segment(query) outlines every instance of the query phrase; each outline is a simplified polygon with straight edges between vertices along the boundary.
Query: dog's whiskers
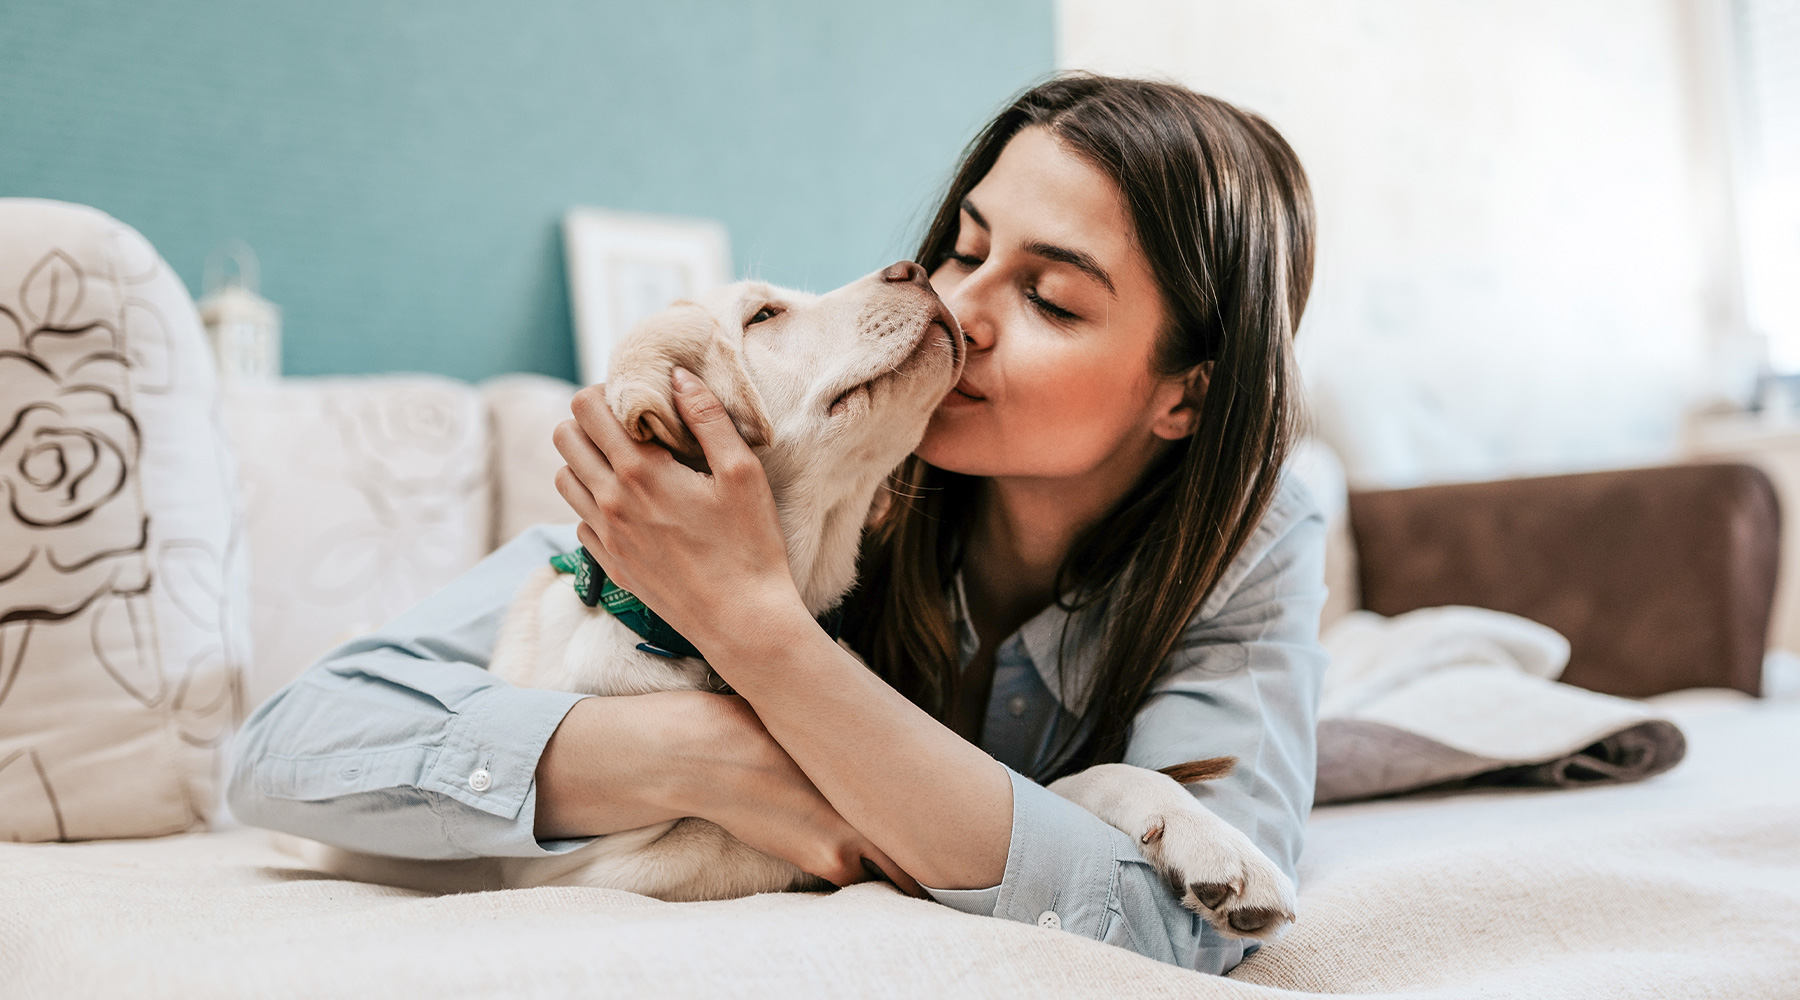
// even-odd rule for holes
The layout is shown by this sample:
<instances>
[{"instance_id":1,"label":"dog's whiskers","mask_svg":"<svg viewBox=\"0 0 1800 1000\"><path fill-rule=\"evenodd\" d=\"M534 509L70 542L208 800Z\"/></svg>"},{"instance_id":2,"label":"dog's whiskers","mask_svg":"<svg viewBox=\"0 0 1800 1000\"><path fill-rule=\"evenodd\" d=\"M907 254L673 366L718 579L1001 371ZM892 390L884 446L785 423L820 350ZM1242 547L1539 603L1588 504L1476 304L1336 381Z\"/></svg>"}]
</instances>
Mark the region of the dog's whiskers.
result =
<instances>
[{"instance_id":1,"label":"dog's whiskers","mask_svg":"<svg viewBox=\"0 0 1800 1000\"><path fill-rule=\"evenodd\" d=\"M931 487L922 485L912 489L902 489L895 487L892 483L888 483L883 486L893 496L909 500L919 500L924 499L927 493L941 490L941 487Z\"/></svg>"}]
</instances>

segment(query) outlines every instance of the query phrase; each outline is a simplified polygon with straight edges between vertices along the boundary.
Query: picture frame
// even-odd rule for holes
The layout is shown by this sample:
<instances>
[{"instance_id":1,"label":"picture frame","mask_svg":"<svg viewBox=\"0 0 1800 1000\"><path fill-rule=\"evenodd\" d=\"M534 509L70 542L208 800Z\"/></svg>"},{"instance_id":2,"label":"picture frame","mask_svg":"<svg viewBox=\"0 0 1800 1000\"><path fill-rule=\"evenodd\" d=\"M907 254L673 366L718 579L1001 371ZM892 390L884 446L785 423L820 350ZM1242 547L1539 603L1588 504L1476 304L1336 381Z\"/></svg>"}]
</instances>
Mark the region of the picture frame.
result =
<instances>
[{"instance_id":1,"label":"picture frame","mask_svg":"<svg viewBox=\"0 0 1800 1000\"><path fill-rule=\"evenodd\" d=\"M604 381L612 346L637 322L675 301L693 298L732 280L727 228L715 220L577 207L566 213L563 228L580 378L586 384Z\"/></svg>"}]
</instances>

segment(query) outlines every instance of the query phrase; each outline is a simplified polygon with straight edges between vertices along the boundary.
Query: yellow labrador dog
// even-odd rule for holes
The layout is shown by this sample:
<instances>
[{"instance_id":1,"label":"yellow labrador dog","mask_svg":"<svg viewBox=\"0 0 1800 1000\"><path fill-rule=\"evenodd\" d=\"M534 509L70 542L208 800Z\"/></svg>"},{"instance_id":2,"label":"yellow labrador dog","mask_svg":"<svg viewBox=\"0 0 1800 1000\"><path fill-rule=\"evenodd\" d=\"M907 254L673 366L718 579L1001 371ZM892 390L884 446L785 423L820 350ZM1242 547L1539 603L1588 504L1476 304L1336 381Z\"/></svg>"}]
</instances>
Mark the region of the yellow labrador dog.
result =
<instances>
[{"instance_id":1,"label":"yellow labrador dog","mask_svg":"<svg viewBox=\"0 0 1800 1000\"><path fill-rule=\"evenodd\" d=\"M826 616L853 586L860 535L887 474L917 445L938 402L959 379L965 351L956 321L931 288L922 267L905 261L824 295L808 295L750 281L727 286L695 302L680 303L638 325L615 348L608 375L607 400L626 430L639 441L657 441L691 461L700 451L674 410L670 377L677 364L695 374L719 398L745 440L758 451L777 504L793 575L810 613ZM1241 833L1207 811L1177 782L1216 777L1231 766L1227 757L1157 772L1119 764L1101 765L1057 782L1051 788L1139 840L1147 857L1195 910L1228 935L1267 937L1293 916L1293 889L1284 875ZM642 606L591 578L594 566L541 567L523 586L503 624L490 669L511 683L609 696L716 687L717 678L680 638L645 630ZM621 889L667 900L723 899L765 892L826 888L825 883L783 860L753 850L710 821L688 818L601 837L573 852L551 858L494 860L479 881L488 886L583 885ZM371 881L419 884L422 866L469 866L463 862L401 862L339 853L334 868Z\"/></svg>"}]
</instances>

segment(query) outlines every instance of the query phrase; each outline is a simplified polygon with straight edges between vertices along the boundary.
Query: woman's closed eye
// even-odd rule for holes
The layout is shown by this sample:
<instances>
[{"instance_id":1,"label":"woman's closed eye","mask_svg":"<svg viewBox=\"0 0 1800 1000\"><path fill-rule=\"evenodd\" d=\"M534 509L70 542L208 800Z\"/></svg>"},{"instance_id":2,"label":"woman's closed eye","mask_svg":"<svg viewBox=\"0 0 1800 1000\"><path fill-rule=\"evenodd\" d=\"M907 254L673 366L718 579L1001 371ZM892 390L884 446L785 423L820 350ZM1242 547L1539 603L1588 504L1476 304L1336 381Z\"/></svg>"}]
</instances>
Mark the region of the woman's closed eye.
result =
<instances>
[{"instance_id":1,"label":"woman's closed eye","mask_svg":"<svg viewBox=\"0 0 1800 1000\"><path fill-rule=\"evenodd\" d=\"M1080 318L1076 313L1059 306L1042 297L1035 288L1028 287L1023 294L1032 305L1051 319L1061 322L1070 322Z\"/></svg>"},{"instance_id":2,"label":"woman's closed eye","mask_svg":"<svg viewBox=\"0 0 1800 1000\"><path fill-rule=\"evenodd\" d=\"M1080 319L1078 314L1054 303L1040 295L1034 286L1024 288L1024 296L1034 308L1053 320L1065 323ZM946 260L965 271L973 271L985 263L985 258L973 253L952 252L947 255Z\"/></svg>"}]
</instances>

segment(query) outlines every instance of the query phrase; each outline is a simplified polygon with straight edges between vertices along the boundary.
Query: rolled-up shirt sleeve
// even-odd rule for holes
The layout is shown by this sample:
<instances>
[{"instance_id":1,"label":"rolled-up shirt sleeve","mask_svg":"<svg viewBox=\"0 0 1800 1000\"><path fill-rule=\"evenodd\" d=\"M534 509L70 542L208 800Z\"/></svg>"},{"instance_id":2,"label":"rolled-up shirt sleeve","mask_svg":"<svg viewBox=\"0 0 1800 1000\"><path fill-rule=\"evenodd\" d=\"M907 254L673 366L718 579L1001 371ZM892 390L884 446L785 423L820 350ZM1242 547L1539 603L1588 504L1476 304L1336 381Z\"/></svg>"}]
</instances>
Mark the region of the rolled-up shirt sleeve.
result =
<instances>
[{"instance_id":1,"label":"rolled-up shirt sleeve","mask_svg":"<svg viewBox=\"0 0 1800 1000\"><path fill-rule=\"evenodd\" d=\"M1294 880L1315 781L1317 701L1327 658L1317 638L1323 600L1324 524L1309 496L1291 484L1278 498L1241 561L1222 580L1219 601L1209 601L1188 625L1152 696L1135 718L1123 762L1151 769L1216 756L1235 756L1238 766L1226 777L1188 786L1203 806L1246 834L1289 878ZM1258 946L1257 941L1225 937L1183 905L1144 858L1135 839L1009 768L1013 791L1013 822L1004 879L997 887L932 893L940 902L961 910L1054 927L1213 975L1228 971Z\"/></svg>"},{"instance_id":2,"label":"rolled-up shirt sleeve","mask_svg":"<svg viewBox=\"0 0 1800 1000\"><path fill-rule=\"evenodd\" d=\"M486 856L539 856L571 850L586 841L538 841L535 836L535 772L543 747L581 694L513 687L486 670L506 608L525 577L552 555L576 546L572 526L528 530L439 592L379 630L337 648L255 710L237 735L227 798L234 815L242 821L369 853L435 859Z\"/></svg>"}]
</instances>

